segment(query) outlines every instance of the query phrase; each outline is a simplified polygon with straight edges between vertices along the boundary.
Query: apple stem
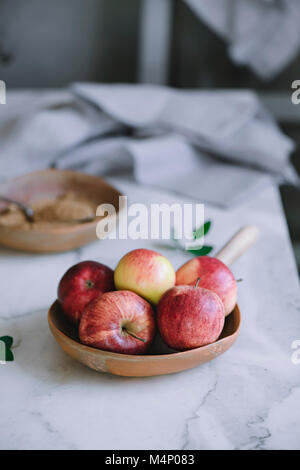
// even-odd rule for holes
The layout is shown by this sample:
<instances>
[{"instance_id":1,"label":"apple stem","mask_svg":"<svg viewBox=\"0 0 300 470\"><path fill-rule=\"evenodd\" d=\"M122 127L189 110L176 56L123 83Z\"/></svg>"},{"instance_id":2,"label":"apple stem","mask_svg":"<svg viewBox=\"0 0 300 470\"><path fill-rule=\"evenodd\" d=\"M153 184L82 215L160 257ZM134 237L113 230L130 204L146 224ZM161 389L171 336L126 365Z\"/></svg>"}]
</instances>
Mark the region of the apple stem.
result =
<instances>
[{"instance_id":1,"label":"apple stem","mask_svg":"<svg viewBox=\"0 0 300 470\"><path fill-rule=\"evenodd\" d=\"M139 337L133 333L129 331L125 328L123 330L127 332L127 334L128 334L134 338L143 342L146 342L146 340L142 338Z\"/></svg>"},{"instance_id":2,"label":"apple stem","mask_svg":"<svg viewBox=\"0 0 300 470\"><path fill-rule=\"evenodd\" d=\"M195 286L195 288L197 288L201 278L199 277L198 276Z\"/></svg>"},{"instance_id":3,"label":"apple stem","mask_svg":"<svg viewBox=\"0 0 300 470\"><path fill-rule=\"evenodd\" d=\"M239 279L237 279L236 282L242 282L244 280L241 278Z\"/></svg>"}]
</instances>

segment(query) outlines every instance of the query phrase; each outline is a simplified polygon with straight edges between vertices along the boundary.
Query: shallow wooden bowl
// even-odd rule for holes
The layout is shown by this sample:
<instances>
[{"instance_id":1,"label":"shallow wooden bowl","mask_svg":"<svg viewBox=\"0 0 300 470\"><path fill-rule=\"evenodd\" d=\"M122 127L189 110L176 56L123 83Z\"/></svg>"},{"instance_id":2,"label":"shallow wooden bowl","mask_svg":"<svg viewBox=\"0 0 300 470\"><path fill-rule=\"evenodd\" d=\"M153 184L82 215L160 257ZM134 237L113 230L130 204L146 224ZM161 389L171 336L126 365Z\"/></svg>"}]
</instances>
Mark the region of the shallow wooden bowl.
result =
<instances>
[{"instance_id":1,"label":"shallow wooden bowl","mask_svg":"<svg viewBox=\"0 0 300 470\"><path fill-rule=\"evenodd\" d=\"M113 204L118 214L120 192L100 178L82 173L65 170L49 169L31 173L0 184L0 195L14 199L29 205L40 199L53 199L68 191L81 194L97 206L103 203ZM96 231L97 219L87 223L58 224L51 226L30 228L10 227L0 226L0 244L19 250L44 253L51 252L59 252L71 250L96 240ZM0 212L4 204L0 203Z\"/></svg>"},{"instance_id":2,"label":"shallow wooden bowl","mask_svg":"<svg viewBox=\"0 0 300 470\"><path fill-rule=\"evenodd\" d=\"M224 328L220 337L215 343L195 349L182 352L173 352L162 345L159 340L153 347L153 349L148 355L128 355L109 352L86 346L80 343L76 328L65 321L61 313L60 306L56 300L50 308L48 315L48 320L50 329L54 337L57 342L67 354L94 370L102 372L106 372L121 376L134 377L141 377L168 374L178 372L189 369L209 361L222 354L230 348L235 341L239 333L241 319L238 304L234 310L226 319Z\"/></svg>"},{"instance_id":3,"label":"shallow wooden bowl","mask_svg":"<svg viewBox=\"0 0 300 470\"><path fill-rule=\"evenodd\" d=\"M69 324L64 318L58 302L56 300L50 308L48 314L49 327L56 341L67 354L96 371L111 373L117 375L131 377L142 377L168 374L190 369L213 359L227 351L234 343L239 333L241 320L239 308L237 304L232 313L226 317L224 327L219 339L210 345L182 352L173 351L166 347L158 335L155 340L150 351L147 355L127 355L109 352L86 346L80 343L78 336L77 328ZM246 251L256 240L258 236L258 229L253 226L245 226L236 233L215 256L229 265Z\"/></svg>"}]
</instances>

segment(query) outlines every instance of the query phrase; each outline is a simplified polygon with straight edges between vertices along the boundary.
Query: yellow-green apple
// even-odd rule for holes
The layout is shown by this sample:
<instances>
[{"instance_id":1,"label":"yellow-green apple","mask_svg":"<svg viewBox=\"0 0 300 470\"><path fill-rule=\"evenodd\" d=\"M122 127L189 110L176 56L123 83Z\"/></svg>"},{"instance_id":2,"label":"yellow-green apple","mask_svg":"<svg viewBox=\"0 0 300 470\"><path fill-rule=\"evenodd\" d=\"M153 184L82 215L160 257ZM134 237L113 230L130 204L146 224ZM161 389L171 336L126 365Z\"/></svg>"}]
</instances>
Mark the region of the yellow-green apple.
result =
<instances>
[{"instance_id":1,"label":"yellow-green apple","mask_svg":"<svg viewBox=\"0 0 300 470\"><path fill-rule=\"evenodd\" d=\"M101 349L126 354L141 354L147 351L155 335L155 321L153 309L147 301L131 291L114 291L102 295L87 305L80 320L79 331L79 336L82 343Z\"/></svg>"},{"instance_id":2,"label":"yellow-green apple","mask_svg":"<svg viewBox=\"0 0 300 470\"><path fill-rule=\"evenodd\" d=\"M100 295L106 292L115 290L114 283L114 273L112 269L100 263L93 261L83 261L71 267L63 276L58 286L58 299L65 315L69 320L75 324L78 324L84 308L87 304Z\"/></svg>"},{"instance_id":3,"label":"yellow-green apple","mask_svg":"<svg viewBox=\"0 0 300 470\"><path fill-rule=\"evenodd\" d=\"M213 291L220 297L223 302L226 316L231 313L237 301L237 283L230 269L221 261L216 258L207 256L200 256L187 262L176 271L176 285L192 285L194 286L198 278L200 278L198 286Z\"/></svg>"},{"instance_id":4,"label":"yellow-green apple","mask_svg":"<svg viewBox=\"0 0 300 470\"><path fill-rule=\"evenodd\" d=\"M223 303L217 294L209 290L202 288L190 286L175 286L166 292L161 299L157 307L157 323L160 334L164 342L173 349L182 350L192 349L209 344L217 340L221 333L224 325L225 315Z\"/></svg>"},{"instance_id":5,"label":"yellow-green apple","mask_svg":"<svg viewBox=\"0 0 300 470\"><path fill-rule=\"evenodd\" d=\"M116 288L121 290L130 290L140 295L154 304L157 304L164 292L175 285L175 271L169 260L158 252L146 249L136 249L126 254L119 262L115 270L114 279Z\"/></svg>"}]
</instances>

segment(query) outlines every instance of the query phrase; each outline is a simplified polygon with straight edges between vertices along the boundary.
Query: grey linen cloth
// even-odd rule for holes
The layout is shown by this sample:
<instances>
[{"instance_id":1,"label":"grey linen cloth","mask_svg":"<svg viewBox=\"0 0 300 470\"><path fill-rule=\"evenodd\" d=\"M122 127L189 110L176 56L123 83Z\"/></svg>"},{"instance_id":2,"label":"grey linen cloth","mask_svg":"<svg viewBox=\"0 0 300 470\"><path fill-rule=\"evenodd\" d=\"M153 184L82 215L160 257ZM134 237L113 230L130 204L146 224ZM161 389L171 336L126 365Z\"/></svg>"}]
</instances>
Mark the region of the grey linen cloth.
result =
<instances>
[{"instance_id":1,"label":"grey linen cloth","mask_svg":"<svg viewBox=\"0 0 300 470\"><path fill-rule=\"evenodd\" d=\"M260 78L268 80L281 71L294 57L300 48L300 0L184 0L199 17L228 43L229 55L234 62L241 65L248 65Z\"/></svg>"},{"instance_id":2,"label":"grey linen cloth","mask_svg":"<svg viewBox=\"0 0 300 470\"><path fill-rule=\"evenodd\" d=\"M185 91L150 85L136 85L78 83L63 91L13 92L7 96L7 104L0 107L0 178L5 179L27 172L53 165L59 168L71 168L99 175L129 175L139 183L171 190L194 198L202 202L208 202L223 206L235 204L250 197L272 177L279 181L288 181L298 184L298 178L289 161L289 155L293 147L293 142L281 132L253 93L249 91Z\"/></svg>"}]
</instances>

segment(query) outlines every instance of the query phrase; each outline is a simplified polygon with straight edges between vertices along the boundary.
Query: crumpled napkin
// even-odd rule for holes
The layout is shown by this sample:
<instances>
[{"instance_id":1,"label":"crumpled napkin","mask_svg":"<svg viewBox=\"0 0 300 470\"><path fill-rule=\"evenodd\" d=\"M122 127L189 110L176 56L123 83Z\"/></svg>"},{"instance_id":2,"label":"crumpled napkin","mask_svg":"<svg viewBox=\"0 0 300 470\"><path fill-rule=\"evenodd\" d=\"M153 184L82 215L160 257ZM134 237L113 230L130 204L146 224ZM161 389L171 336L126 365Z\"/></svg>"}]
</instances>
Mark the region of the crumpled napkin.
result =
<instances>
[{"instance_id":1,"label":"crumpled napkin","mask_svg":"<svg viewBox=\"0 0 300 470\"><path fill-rule=\"evenodd\" d=\"M247 65L262 79L269 80L286 67L300 49L300 31L299 27L300 17L300 0L221 0L185 0L191 9L217 33L227 41L230 58L236 63L242 65Z\"/></svg>"},{"instance_id":2,"label":"crumpled napkin","mask_svg":"<svg viewBox=\"0 0 300 470\"><path fill-rule=\"evenodd\" d=\"M289 161L289 155L293 147L293 142L281 132L267 112L261 105L256 95L249 91L212 91L176 90L166 87L147 85L105 85L89 83L78 83L63 91L28 92L14 93L0 109L0 176L6 178L52 165L58 168L71 168L99 175L131 175L137 182L170 190L190 196L202 202L209 202L223 206L231 205L250 197L271 177L298 183L298 178Z\"/></svg>"}]
</instances>

